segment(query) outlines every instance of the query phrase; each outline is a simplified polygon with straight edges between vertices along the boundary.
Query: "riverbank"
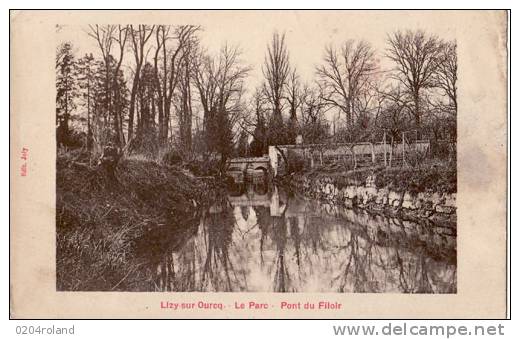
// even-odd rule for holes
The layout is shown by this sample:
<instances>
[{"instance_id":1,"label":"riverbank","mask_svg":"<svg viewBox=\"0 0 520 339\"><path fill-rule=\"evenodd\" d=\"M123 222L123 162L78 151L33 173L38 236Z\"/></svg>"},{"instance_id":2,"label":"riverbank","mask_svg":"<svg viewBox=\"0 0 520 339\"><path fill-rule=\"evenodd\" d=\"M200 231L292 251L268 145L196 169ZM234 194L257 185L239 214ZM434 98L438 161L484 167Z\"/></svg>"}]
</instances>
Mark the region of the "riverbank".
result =
<instances>
[{"instance_id":1,"label":"riverbank","mask_svg":"<svg viewBox=\"0 0 520 339\"><path fill-rule=\"evenodd\" d=\"M426 219L452 227L456 227L456 166L445 166L429 165L416 168L374 168L351 171L340 171L332 169L317 169L313 171L296 173L281 179L282 183L310 197L328 201L343 206L351 208L361 208L374 213L389 215L411 220Z\"/></svg>"},{"instance_id":2,"label":"riverbank","mask_svg":"<svg viewBox=\"0 0 520 339\"><path fill-rule=\"evenodd\" d=\"M159 253L162 244L169 240L160 236L162 228L182 227L188 229L195 226L198 219L194 207L203 204L211 188L211 184L205 183L179 168L162 165L152 161L124 159L120 161L114 181L96 166L89 166L79 158L70 155L57 157L56 196L56 245L57 290L139 290L139 285L147 278L136 273L143 271L138 269L143 263L139 256L146 246Z\"/></svg>"}]
</instances>

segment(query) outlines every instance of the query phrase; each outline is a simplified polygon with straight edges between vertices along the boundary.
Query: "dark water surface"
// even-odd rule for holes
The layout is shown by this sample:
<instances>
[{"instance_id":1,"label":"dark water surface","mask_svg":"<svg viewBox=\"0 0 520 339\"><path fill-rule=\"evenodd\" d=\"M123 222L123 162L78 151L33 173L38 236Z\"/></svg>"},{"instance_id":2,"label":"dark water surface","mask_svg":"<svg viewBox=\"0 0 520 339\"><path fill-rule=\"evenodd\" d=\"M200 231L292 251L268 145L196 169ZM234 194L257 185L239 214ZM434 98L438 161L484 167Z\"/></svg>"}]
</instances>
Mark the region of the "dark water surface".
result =
<instances>
[{"instance_id":1,"label":"dark water surface","mask_svg":"<svg viewBox=\"0 0 520 339\"><path fill-rule=\"evenodd\" d=\"M352 293L456 293L456 230L427 222L419 223L371 214L359 209L348 209L287 193L276 187L269 189L264 184L239 188L218 196L211 206L199 208L192 217L165 228L141 253L146 263L143 267L150 279L150 290L159 291L329 292Z\"/></svg>"}]
</instances>

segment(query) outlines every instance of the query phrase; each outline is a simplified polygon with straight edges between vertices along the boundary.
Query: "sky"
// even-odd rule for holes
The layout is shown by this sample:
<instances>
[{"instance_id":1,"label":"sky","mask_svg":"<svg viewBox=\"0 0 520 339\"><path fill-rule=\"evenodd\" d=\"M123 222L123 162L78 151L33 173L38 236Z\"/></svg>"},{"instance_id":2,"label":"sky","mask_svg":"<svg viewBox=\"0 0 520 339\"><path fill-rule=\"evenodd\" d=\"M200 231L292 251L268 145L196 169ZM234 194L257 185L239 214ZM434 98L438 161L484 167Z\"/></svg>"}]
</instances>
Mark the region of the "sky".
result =
<instances>
[{"instance_id":1,"label":"sky","mask_svg":"<svg viewBox=\"0 0 520 339\"><path fill-rule=\"evenodd\" d=\"M129 15L121 24L133 23L164 24L192 24L201 25L203 30L200 34L201 43L211 52L217 53L222 44L239 45L243 52L242 61L253 68L246 83L247 90L250 94L262 81L262 66L269 41L275 31L286 34L286 41L291 64L297 71L303 81L311 82L314 77L315 68L322 60L325 47L330 44L338 46L350 39L358 40L363 39L369 42L375 50L382 69L387 70L394 66L384 57L387 35L397 30L422 29L443 39L452 40L456 38L455 26L449 24L457 14L460 19L460 13L453 12L409 11L238 11L173 11L154 16L154 21L150 21L150 16ZM99 56L98 48L94 40L87 35L88 23L64 25L57 34L57 42L71 41L75 47L76 55L81 56L88 52ZM128 67L133 66L133 57L127 52L124 63ZM88 19L92 23L107 23L103 17Z\"/></svg>"}]
</instances>

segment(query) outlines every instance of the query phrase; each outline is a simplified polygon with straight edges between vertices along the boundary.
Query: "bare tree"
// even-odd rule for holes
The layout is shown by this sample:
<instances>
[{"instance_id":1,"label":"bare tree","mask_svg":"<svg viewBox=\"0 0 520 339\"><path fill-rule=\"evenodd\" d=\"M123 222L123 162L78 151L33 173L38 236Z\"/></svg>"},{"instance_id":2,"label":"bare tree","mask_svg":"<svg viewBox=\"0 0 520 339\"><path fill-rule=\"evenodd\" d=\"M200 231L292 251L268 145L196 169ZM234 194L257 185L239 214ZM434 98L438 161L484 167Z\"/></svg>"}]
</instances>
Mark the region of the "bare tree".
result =
<instances>
[{"instance_id":1,"label":"bare tree","mask_svg":"<svg viewBox=\"0 0 520 339\"><path fill-rule=\"evenodd\" d=\"M171 105L174 92L180 77L180 72L183 68L179 66L184 56L182 52L186 43L196 32L200 30L200 26L186 25L175 27L163 25L158 25L155 31L156 47L153 60L154 64L156 83L156 87L158 94L158 110L159 142L164 145L167 142L171 112ZM170 40L176 41L175 47L171 48L167 47Z\"/></svg>"},{"instance_id":2,"label":"bare tree","mask_svg":"<svg viewBox=\"0 0 520 339\"><path fill-rule=\"evenodd\" d=\"M109 99L110 77L110 72L111 56L113 40L113 35L115 31L115 26L111 25L102 26L98 25L89 26L90 29L89 36L96 40L97 43L100 50L104 65L105 76L104 81L105 93L107 97L105 101L105 117L110 114L111 104L111 100Z\"/></svg>"},{"instance_id":3,"label":"bare tree","mask_svg":"<svg viewBox=\"0 0 520 339\"><path fill-rule=\"evenodd\" d=\"M204 113L204 127L207 148L209 152L217 151L220 155L220 166L222 171L232 148L232 142L237 131L234 127L241 117L242 109L242 97L244 90L244 80L250 71L250 67L243 65L240 59L241 53L240 48L224 45L216 58L201 52L196 61L195 75L194 79Z\"/></svg>"},{"instance_id":4,"label":"bare tree","mask_svg":"<svg viewBox=\"0 0 520 339\"><path fill-rule=\"evenodd\" d=\"M300 113L299 128L305 142L312 143L318 143L324 141L328 134L328 127L325 121L324 115L330 107L324 99L324 96L319 86L314 87L307 84L305 84L302 88L300 95Z\"/></svg>"},{"instance_id":5,"label":"bare tree","mask_svg":"<svg viewBox=\"0 0 520 339\"><path fill-rule=\"evenodd\" d=\"M185 45L183 47L183 59L180 67L182 68L177 88L176 95L174 95L175 109L179 126L180 147L187 153L191 153L192 145L192 120L193 116L192 99L192 86L194 82L193 79L195 77L194 62L198 49L198 40L194 38L186 41Z\"/></svg>"},{"instance_id":6,"label":"bare tree","mask_svg":"<svg viewBox=\"0 0 520 339\"><path fill-rule=\"evenodd\" d=\"M285 98L288 103L289 107L289 114L288 131L290 141L294 141L297 133L297 112L301 104L301 86L300 79L294 68L288 78L285 88Z\"/></svg>"},{"instance_id":7,"label":"bare tree","mask_svg":"<svg viewBox=\"0 0 520 339\"><path fill-rule=\"evenodd\" d=\"M89 35L96 40L100 49L105 69L105 95L107 96L105 103L106 114L113 119L113 126L117 144L120 146L124 143L124 138L122 124L122 107L118 107L119 98L117 98L120 92L117 87L118 83L117 79L123 60L128 33L128 26L118 25L96 25L89 25L90 30ZM115 60L112 54L114 42L119 46L119 58ZM111 69L112 64L115 64L114 69Z\"/></svg>"},{"instance_id":8,"label":"bare tree","mask_svg":"<svg viewBox=\"0 0 520 339\"><path fill-rule=\"evenodd\" d=\"M296 73L296 69L293 69L289 76L286 86L286 90L285 91L286 95L285 97L289 105L290 119L296 121L297 119L297 111L301 104L301 85L299 75Z\"/></svg>"},{"instance_id":9,"label":"bare tree","mask_svg":"<svg viewBox=\"0 0 520 339\"><path fill-rule=\"evenodd\" d=\"M339 109L346 114L347 125L351 125L353 121L353 117L355 113L355 103L361 93L368 83L371 77L377 69L377 61L375 57L375 52L371 45L365 41L360 41L356 43L354 40L349 40L344 43L340 50L332 46L328 46L325 51L324 64L316 68L316 74L324 95L323 99L330 105Z\"/></svg>"},{"instance_id":10,"label":"bare tree","mask_svg":"<svg viewBox=\"0 0 520 339\"><path fill-rule=\"evenodd\" d=\"M378 109L375 119L376 127L388 131L392 140L397 140L401 138L401 133L408 128L413 118L413 102L407 92L402 85L396 84L398 85L387 87L384 91L380 91L377 98L378 102Z\"/></svg>"},{"instance_id":11,"label":"bare tree","mask_svg":"<svg viewBox=\"0 0 520 339\"><path fill-rule=\"evenodd\" d=\"M246 115L242 121L242 128L254 138L250 146L250 153L255 156L261 156L267 152L268 143L267 136L267 126L268 110L267 105L268 103L263 88L257 86L250 99L249 110L255 114L249 117Z\"/></svg>"},{"instance_id":12,"label":"bare tree","mask_svg":"<svg viewBox=\"0 0 520 339\"><path fill-rule=\"evenodd\" d=\"M422 89L430 88L435 86L435 79L441 58L442 45L438 37L434 36L428 36L423 30L414 31L408 30L404 32L398 31L388 36L388 46L386 56L396 63L394 78L404 85L412 97L414 105L414 114L416 127L419 129L421 125L420 93Z\"/></svg>"},{"instance_id":13,"label":"bare tree","mask_svg":"<svg viewBox=\"0 0 520 339\"><path fill-rule=\"evenodd\" d=\"M122 113L124 108L119 104L121 100L119 99L120 92L118 87L117 89L118 83L117 78L119 74L123 60L128 34L128 26L118 25L115 37L115 41L117 42L119 49L119 57L114 71L113 78L113 83L112 90L114 94L115 106L114 116L115 116L114 124L114 128L117 132L116 131L117 140L116 138L117 143L121 146L125 144L123 129L123 120Z\"/></svg>"},{"instance_id":14,"label":"bare tree","mask_svg":"<svg viewBox=\"0 0 520 339\"><path fill-rule=\"evenodd\" d=\"M268 99L272 106L274 118L281 120L282 114L282 102L284 90L290 71L289 60L289 54L286 47L285 40L285 34L280 35L279 33L275 32L272 37L271 43L268 46L267 52L262 69L262 71L266 81L264 85L264 90Z\"/></svg>"},{"instance_id":15,"label":"bare tree","mask_svg":"<svg viewBox=\"0 0 520 339\"><path fill-rule=\"evenodd\" d=\"M455 41L443 43L441 49L439 66L435 75L435 85L443 90L448 97L449 101L449 106L452 106L454 111L457 112L457 45Z\"/></svg>"},{"instance_id":16,"label":"bare tree","mask_svg":"<svg viewBox=\"0 0 520 339\"><path fill-rule=\"evenodd\" d=\"M132 44L131 47L136 63L135 67L129 107L128 126L128 141L130 142L133 137L133 129L136 98L140 80L141 69L145 58L145 45L153 33L154 29L154 26L149 27L146 25L139 25L135 28L133 24L129 26L130 32L130 36Z\"/></svg>"},{"instance_id":17,"label":"bare tree","mask_svg":"<svg viewBox=\"0 0 520 339\"><path fill-rule=\"evenodd\" d=\"M302 88L300 95L300 123L307 123L316 120L319 114L317 112L322 110L324 103L322 97L317 89L307 84L305 84Z\"/></svg>"}]
</instances>

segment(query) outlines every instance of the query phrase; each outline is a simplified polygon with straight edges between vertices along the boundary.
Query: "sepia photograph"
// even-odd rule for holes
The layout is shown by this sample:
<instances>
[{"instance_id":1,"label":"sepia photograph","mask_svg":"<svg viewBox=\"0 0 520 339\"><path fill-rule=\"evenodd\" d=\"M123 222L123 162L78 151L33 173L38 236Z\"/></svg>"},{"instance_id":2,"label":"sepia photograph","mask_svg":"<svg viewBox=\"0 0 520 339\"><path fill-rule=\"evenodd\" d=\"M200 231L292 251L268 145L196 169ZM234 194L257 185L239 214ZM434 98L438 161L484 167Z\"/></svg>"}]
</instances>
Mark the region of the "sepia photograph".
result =
<instances>
[{"instance_id":1,"label":"sepia photograph","mask_svg":"<svg viewBox=\"0 0 520 339\"><path fill-rule=\"evenodd\" d=\"M353 10L66 10L36 11L24 10L11 12L11 251L12 317L105 318L284 318L359 319L505 317L507 304L508 16L507 11Z\"/></svg>"},{"instance_id":2,"label":"sepia photograph","mask_svg":"<svg viewBox=\"0 0 520 339\"><path fill-rule=\"evenodd\" d=\"M264 47L253 53L248 37L230 42L225 31L199 25L125 24L56 25L56 289L62 291L307 292L364 293L457 293L457 231L456 212L457 176L457 42L454 37L420 29L404 28L386 31L374 40L323 31L313 60L302 59L304 32L276 29L253 43Z\"/></svg>"}]
</instances>

